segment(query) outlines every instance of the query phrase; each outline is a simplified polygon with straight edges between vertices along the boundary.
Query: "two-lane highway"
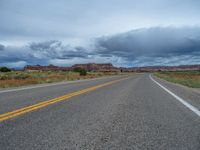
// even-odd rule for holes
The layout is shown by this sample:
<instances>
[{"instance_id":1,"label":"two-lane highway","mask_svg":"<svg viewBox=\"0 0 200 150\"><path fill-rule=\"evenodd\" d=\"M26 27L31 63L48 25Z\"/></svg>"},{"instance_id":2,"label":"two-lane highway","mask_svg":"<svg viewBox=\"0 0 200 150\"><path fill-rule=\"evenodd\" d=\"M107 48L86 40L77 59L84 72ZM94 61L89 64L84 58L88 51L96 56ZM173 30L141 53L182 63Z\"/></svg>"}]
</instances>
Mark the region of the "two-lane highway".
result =
<instances>
[{"instance_id":1,"label":"two-lane highway","mask_svg":"<svg viewBox=\"0 0 200 150\"><path fill-rule=\"evenodd\" d=\"M15 149L19 150L36 149L91 149L123 149L176 149L189 149L196 150L200 149L200 117L193 111L187 107L171 94L156 83L157 82L164 87L167 87L157 79L153 77L154 81L149 77L149 74L138 74L127 77L123 76L118 76L93 80L81 81L44 86L40 86L36 88L26 88L19 90L8 90L0 93L0 149L5 150ZM195 103L196 99L192 105L195 108L199 108L198 103ZM189 105L192 100L188 101L183 97ZM169 91L172 93L177 94L176 91ZM176 95L181 97L182 95Z\"/></svg>"}]
</instances>

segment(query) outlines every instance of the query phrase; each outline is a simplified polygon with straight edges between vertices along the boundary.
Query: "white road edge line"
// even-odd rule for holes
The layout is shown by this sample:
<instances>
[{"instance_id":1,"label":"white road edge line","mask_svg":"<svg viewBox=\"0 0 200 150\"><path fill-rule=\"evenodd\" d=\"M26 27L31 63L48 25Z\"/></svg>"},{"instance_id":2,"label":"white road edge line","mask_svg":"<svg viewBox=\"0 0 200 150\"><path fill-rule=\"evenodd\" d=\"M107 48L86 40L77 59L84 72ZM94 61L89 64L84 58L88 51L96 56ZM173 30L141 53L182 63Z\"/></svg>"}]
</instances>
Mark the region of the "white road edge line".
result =
<instances>
[{"instance_id":1,"label":"white road edge line","mask_svg":"<svg viewBox=\"0 0 200 150\"><path fill-rule=\"evenodd\" d=\"M200 111L195 107L190 104L183 99L178 96L169 90L165 87L159 83L154 79L152 78L151 73L149 76L152 81L154 82L167 92L175 98L189 109L199 116L200 118Z\"/></svg>"}]
</instances>

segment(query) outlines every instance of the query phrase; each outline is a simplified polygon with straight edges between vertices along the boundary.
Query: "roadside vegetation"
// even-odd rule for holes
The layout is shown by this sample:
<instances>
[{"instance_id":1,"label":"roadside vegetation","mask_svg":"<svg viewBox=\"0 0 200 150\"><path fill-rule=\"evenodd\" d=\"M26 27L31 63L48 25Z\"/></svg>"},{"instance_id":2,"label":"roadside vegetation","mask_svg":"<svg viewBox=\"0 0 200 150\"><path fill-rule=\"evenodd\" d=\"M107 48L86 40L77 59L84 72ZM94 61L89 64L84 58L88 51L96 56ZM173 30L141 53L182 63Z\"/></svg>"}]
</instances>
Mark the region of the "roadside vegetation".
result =
<instances>
[{"instance_id":1,"label":"roadside vegetation","mask_svg":"<svg viewBox=\"0 0 200 150\"><path fill-rule=\"evenodd\" d=\"M6 67L0 67L0 72L10 72L12 70Z\"/></svg>"},{"instance_id":2,"label":"roadside vegetation","mask_svg":"<svg viewBox=\"0 0 200 150\"><path fill-rule=\"evenodd\" d=\"M76 69L78 70L70 71L34 71L30 72L26 71L8 71L10 72L4 71L0 71L0 88L16 87L21 86L36 84L46 83L50 83L62 81L67 81L85 79L90 79L104 76L115 75L120 74L116 72L109 72L105 73L101 72L88 72L83 69Z\"/></svg>"},{"instance_id":3,"label":"roadside vegetation","mask_svg":"<svg viewBox=\"0 0 200 150\"><path fill-rule=\"evenodd\" d=\"M167 71L161 71L163 72L159 72L155 73L156 76L160 78L164 79L170 82L181 84L185 86L191 87L194 88L200 88L200 71L175 71L171 72Z\"/></svg>"},{"instance_id":4,"label":"roadside vegetation","mask_svg":"<svg viewBox=\"0 0 200 150\"><path fill-rule=\"evenodd\" d=\"M85 69L81 68L76 68L75 67L74 72L78 72L81 76L86 76L87 75L87 71Z\"/></svg>"}]
</instances>

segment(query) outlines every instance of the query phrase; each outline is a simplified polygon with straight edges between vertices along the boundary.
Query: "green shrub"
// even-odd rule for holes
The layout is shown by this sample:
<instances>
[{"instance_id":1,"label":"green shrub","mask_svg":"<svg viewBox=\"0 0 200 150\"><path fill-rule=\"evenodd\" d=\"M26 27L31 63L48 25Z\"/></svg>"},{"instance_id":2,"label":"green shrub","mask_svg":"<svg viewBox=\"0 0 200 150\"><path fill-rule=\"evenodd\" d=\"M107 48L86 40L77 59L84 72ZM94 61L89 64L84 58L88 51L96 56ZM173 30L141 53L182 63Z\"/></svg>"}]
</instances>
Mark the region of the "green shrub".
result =
<instances>
[{"instance_id":1,"label":"green shrub","mask_svg":"<svg viewBox=\"0 0 200 150\"><path fill-rule=\"evenodd\" d=\"M12 70L6 67L0 67L0 72L10 72Z\"/></svg>"},{"instance_id":2,"label":"green shrub","mask_svg":"<svg viewBox=\"0 0 200 150\"><path fill-rule=\"evenodd\" d=\"M87 71L83 68L82 68L76 67L78 68L74 68L75 73L76 72L80 72L78 73L82 76L86 76L87 75Z\"/></svg>"}]
</instances>

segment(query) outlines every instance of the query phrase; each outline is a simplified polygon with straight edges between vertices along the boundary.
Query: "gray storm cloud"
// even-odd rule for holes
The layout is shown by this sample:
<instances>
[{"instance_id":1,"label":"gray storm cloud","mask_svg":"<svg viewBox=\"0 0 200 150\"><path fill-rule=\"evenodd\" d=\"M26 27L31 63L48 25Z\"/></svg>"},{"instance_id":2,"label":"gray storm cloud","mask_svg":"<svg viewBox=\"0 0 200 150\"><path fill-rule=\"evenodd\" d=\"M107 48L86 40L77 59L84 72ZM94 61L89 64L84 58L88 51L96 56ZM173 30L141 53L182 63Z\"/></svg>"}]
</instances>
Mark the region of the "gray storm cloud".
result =
<instances>
[{"instance_id":1,"label":"gray storm cloud","mask_svg":"<svg viewBox=\"0 0 200 150\"><path fill-rule=\"evenodd\" d=\"M0 44L0 51L3 51L5 48L5 46Z\"/></svg>"},{"instance_id":2,"label":"gray storm cloud","mask_svg":"<svg viewBox=\"0 0 200 150\"><path fill-rule=\"evenodd\" d=\"M21 65L28 64L37 64L46 65L50 63L55 63L56 66L60 61L63 65L72 64L75 58L77 63L96 62L110 62L118 66L134 66L157 65L169 65L192 64L198 64L200 59L200 27L183 27L179 28L173 27L156 27L152 28L145 28L134 30L127 32L110 36L97 37L92 45L96 45L90 47L90 51L82 46L78 46L74 47L69 45L64 45L61 41L55 40L46 41L40 42L32 42L20 47L14 46L8 46L0 45L0 65L7 65L22 62Z\"/></svg>"},{"instance_id":3,"label":"gray storm cloud","mask_svg":"<svg viewBox=\"0 0 200 150\"><path fill-rule=\"evenodd\" d=\"M63 45L61 41L54 40L50 40L50 41L39 42L35 43L30 43L29 47L34 53L39 55L44 58L45 57L51 59L55 58L60 59L68 59L76 57L85 58L90 54L88 53L87 53L86 49L85 49L82 47L72 47L68 45Z\"/></svg>"},{"instance_id":4,"label":"gray storm cloud","mask_svg":"<svg viewBox=\"0 0 200 150\"><path fill-rule=\"evenodd\" d=\"M145 28L136 30L111 36L101 37L96 39L96 47L97 53L103 56L112 56L121 57L130 62L139 62L142 60L147 63L160 60L160 64L162 63L162 59L178 57L191 56L190 59L194 56L200 56L200 27L184 27L180 28L170 27L155 27L153 28ZM193 60L187 60L192 61ZM170 61L167 62L170 63ZM178 64L178 59L177 62Z\"/></svg>"},{"instance_id":5,"label":"gray storm cloud","mask_svg":"<svg viewBox=\"0 0 200 150\"><path fill-rule=\"evenodd\" d=\"M0 66L3 65L9 66L19 62L24 62L19 64L22 64L22 66L14 66L17 67L23 67L23 65L29 64L33 64L48 65L51 60L56 59L63 60L67 60L65 61L75 58L86 58L90 55L89 54L84 48L80 47L72 47L69 45L63 45L61 41L53 40L49 40L51 41L37 42L33 42L21 47L13 46L8 46L0 45L0 50L2 50L1 54L0 55Z\"/></svg>"},{"instance_id":6,"label":"gray storm cloud","mask_svg":"<svg viewBox=\"0 0 200 150\"><path fill-rule=\"evenodd\" d=\"M129 58L132 59L140 56L155 57L167 57L177 55L183 55L188 54L199 53L200 51L200 28L176 28L170 27L166 28L156 27L155 28L143 29L135 30L128 32L111 36L98 38L96 46L99 53L104 55L105 54L115 55L121 57Z\"/></svg>"}]
</instances>

